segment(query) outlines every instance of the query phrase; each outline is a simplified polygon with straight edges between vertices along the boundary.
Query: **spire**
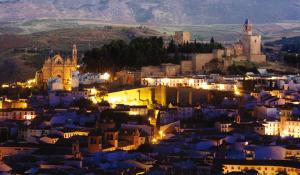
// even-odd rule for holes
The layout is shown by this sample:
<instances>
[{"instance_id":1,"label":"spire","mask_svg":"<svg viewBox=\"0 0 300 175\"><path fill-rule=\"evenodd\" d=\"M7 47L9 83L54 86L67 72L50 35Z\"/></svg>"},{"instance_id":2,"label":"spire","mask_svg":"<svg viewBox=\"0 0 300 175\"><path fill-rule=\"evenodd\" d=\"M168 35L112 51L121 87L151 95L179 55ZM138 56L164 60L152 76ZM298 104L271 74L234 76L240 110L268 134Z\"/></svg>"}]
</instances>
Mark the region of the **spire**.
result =
<instances>
[{"instance_id":1,"label":"spire","mask_svg":"<svg viewBox=\"0 0 300 175\"><path fill-rule=\"evenodd\" d=\"M251 24L250 23L250 21L248 17L245 21L245 25Z\"/></svg>"},{"instance_id":2,"label":"spire","mask_svg":"<svg viewBox=\"0 0 300 175\"><path fill-rule=\"evenodd\" d=\"M73 47L72 56L72 60L75 65L77 65L78 56L78 52L76 44L74 44Z\"/></svg>"},{"instance_id":3,"label":"spire","mask_svg":"<svg viewBox=\"0 0 300 175\"><path fill-rule=\"evenodd\" d=\"M252 35L252 29L253 27L249 19L248 18L245 20L244 27L244 33L247 35Z\"/></svg>"}]
</instances>

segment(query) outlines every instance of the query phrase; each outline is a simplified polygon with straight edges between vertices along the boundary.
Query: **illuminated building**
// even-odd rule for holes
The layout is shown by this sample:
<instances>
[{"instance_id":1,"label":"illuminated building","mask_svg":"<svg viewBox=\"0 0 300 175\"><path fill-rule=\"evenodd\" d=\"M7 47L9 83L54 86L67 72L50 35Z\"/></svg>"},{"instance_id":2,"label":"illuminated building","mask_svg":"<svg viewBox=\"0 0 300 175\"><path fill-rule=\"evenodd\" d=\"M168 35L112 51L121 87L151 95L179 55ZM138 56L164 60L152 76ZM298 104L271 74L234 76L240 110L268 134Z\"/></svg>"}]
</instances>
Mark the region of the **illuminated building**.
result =
<instances>
[{"instance_id":1,"label":"illuminated building","mask_svg":"<svg viewBox=\"0 0 300 175\"><path fill-rule=\"evenodd\" d=\"M49 135L47 136L41 137L40 140L42 143L53 144L54 144L58 141L60 137L55 135Z\"/></svg>"},{"instance_id":2,"label":"illuminated building","mask_svg":"<svg viewBox=\"0 0 300 175\"><path fill-rule=\"evenodd\" d=\"M290 159L297 158L299 161L300 157L300 148L296 146L287 146L286 148L286 152L285 156L287 159L292 158Z\"/></svg>"},{"instance_id":3,"label":"illuminated building","mask_svg":"<svg viewBox=\"0 0 300 175\"><path fill-rule=\"evenodd\" d=\"M36 116L35 111L31 109L4 109L0 110L0 120L12 119L15 120L31 120L35 118Z\"/></svg>"},{"instance_id":4,"label":"illuminated building","mask_svg":"<svg viewBox=\"0 0 300 175\"><path fill-rule=\"evenodd\" d=\"M60 130L56 130L52 131L53 134L57 134L63 137L64 138L70 138L74 136L88 136L90 131L89 130L75 129L68 129L67 128Z\"/></svg>"},{"instance_id":5,"label":"illuminated building","mask_svg":"<svg viewBox=\"0 0 300 175\"><path fill-rule=\"evenodd\" d=\"M135 115L142 116L146 116L148 115L148 111L147 106L130 106L129 109L130 107L129 111L129 115Z\"/></svg>"},{"instance_id":6,"label":"illuminated building","mask_svg":"<svg viewBox=\"0 0 300 175\"><path fill-rule=\"evenodd\" d=\"M290 119L283 122L283 126L281 126L282 131L280 135L284 137L287 136L291 136L296 138L300 138L300 121L296 120L292 120Z\"/></svg>"},{"instance_id":7,"label":"illuminated building","mask_svg":"<svg viewBox=\"0 0 300 175\"><path fill-rule=\"evenodd\" d=\"M201 77L167 77L169 78L161 77L153 78L148 77L144 78L141 79L141 84L145 86L157 86L178 87L189 87L197 89L215 90L224 91L232 91L236 93L234 94L240 95L240 93L238 89L239 84L235 81L217 82L218 81L213 82L204 76Z\"/></svg>"},{"instance_id":8,"label":"illuminated building","mask_svg":"<svg viewBox=\"0 0 300 175\"><path fill-rule=\"evenodd\" d=\"M25 99L12 100L8 99L4 99L0 100L0 109L8 109L12 108L19 109L24 109L28 107L27 100Z\"/></svg>"},{"instance_id":9,"label":"illuminated building","mask_svg":"<svg viewBox=\"0 0 300 175\"><path fill-rule=\"evenodd\" d=\"M280 125L279 121L268 121L263 124L265 127L265 135L280 135Z\"/></svg>"},{"instance_id":10,"label":"illuminated building","mask_svg":"<svg viewBox=\"0 0 300 175\"><path fill-rule=\"evenodd\" d=\"M255 129L256 132L262 135L270 135L286 137L289 136L296 138L300 138L300 120L295 119L291 118L291 114L292 114L291 110L282 109L280 113L280 120L269 120L271 121L266 120L260 123L260 125L256 126Z\"/></svg>"},{"instance_id":11,"label":"illuminated building","mask_svg":"<svg viewBox=\"0 0 300 175\"><path fill-rule=\"evenodd\" d=\"M77 49L76 45L73 45L73 47L72 58L64 58L59 54L58 54L51 58L50 56L47 58L41 70L37 72L36 77L36 78L38 85L42 85L47 84L49 79L54 78L56 77L61 79L62 80L63 88L66 90L71 90L71 88L72 72L77 70L77 61L78 57L77 53Z\"/></svg>"},{"instance_id":12,"label":"illuminated building","mask_svg":"<svg viewBox=\"0 0 300 175\"><path fill-rule=\"evenodd\" d=\"M283 160L224 160L222 163L223 169L223 173L237 172L241 172L249 170L254 170L258 171L259 174L266 175L275 175L279 172L281 172L285 171L287 174L292 175L299 175L300 173L300 165L298 162Z\"/></svg>"},{"instance_id":13,"label":"illuminated building","mask_svg":"<svg viewBox=\"0 0 300 175\"><path fill-rule=\"evenodd\" d=\"M215 128L219 130L218 131L226 133L230 132L234 129L231 127L232 123L230 122L216 122L215 124Z\"/></svg>"},{"instance_id":14,"label":"illuminated building","mask_svg":"<svg viewBox=\"0 0 300 175\"><path fill-rule=\"evenodd\" d=\"M80 73L77 71L76 71L72 73L72 86L74 87L78 87L79 84L87 85L97 83L103 83L109 81L111 77L109 73Z\"/></svg>"}]
</instances>

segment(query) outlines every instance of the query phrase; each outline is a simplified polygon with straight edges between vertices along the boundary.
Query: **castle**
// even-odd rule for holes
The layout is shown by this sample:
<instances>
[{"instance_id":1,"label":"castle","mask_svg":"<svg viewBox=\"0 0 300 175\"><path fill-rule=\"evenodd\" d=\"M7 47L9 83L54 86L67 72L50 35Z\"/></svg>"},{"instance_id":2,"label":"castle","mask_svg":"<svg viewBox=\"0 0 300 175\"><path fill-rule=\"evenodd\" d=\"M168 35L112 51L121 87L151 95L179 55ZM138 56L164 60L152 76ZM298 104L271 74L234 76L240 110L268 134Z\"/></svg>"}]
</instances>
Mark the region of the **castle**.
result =
<instances>
[{"instance_id":1,"label":"castle","mask_svg":"<svg viewBox=\"0 0 300 175\"><path fill-rule=\"evenodd\" d=\"M228 67L232 65L236 62L248 61L255 63L262 63L266 62L266 55L263 54L261 44L262 46L261 36L253 33L253 26L248 18L243 25L243 31L241 36L238 42L230 44L224 45L224 48L220 49L216 49L211 53L194 53L187 55L190 58L187 60L181 60L180 65L176 64L163 64L160 66L146 66L142 67L141 72L141 77L173 77L179 75L189 75L192 73L203 73L212 72L217 70L221 72L226 72ZM174 36L176 44L180 44L188 42L190 40L190 36L189 32L175 32L175 36Z\"/></svg>"},{"instance_id":2,"label":"castle","mask_svg":"<svg viewBox=\"0 0 300 175\"><path fill-rule=\"evenodd\" d=\"M248 18L243 25L243 32L238 42L231 44L225 45L223 49L217 49L212 52L214 53L204 54L194 54L191 59L194 71L204 73L202 72L208 71L208 72L216 69L226 71L228 67L236 62L247 61L255 63L262 63L266 62L266 56L262 52L262 45L261 36L253 33L253 26Z\"/></svg>"},{"instance_id":3,"label":"castle","mask_svg":"<svg viewBox=\"0 0 300 175\"><path fill-rule=\"evenodd\" d=\"M36 73L36 78L38 85L46 85L51 78L57 78L61 79L62 85L64 90L71 90L72 86L71 84L72 76L72 71L76 71L77 67L78 53L76 45L73 45L72 55L72 59L68 57L64 58L59 54L57 54L53 57L48 57L44 63L42 69Z\"/></svg>"},{"instance_id":4,"label":"castle","mask_svg":"<svg viewBox=\"0 0 300 175\"><path fill-rule=\"evenodd\" d=\"M244 25L244 29L241 39L240 37L240 41L232 45L228 46L225 47L225 54L228 56L233 56L234 60L249 61L257 63L265 62L266 60L266 55L263 54L261 50L262 41L261 40L261 36L256 34L253 34L253 26L248 18L245 22Z\"/></svg>"}]
</instances>

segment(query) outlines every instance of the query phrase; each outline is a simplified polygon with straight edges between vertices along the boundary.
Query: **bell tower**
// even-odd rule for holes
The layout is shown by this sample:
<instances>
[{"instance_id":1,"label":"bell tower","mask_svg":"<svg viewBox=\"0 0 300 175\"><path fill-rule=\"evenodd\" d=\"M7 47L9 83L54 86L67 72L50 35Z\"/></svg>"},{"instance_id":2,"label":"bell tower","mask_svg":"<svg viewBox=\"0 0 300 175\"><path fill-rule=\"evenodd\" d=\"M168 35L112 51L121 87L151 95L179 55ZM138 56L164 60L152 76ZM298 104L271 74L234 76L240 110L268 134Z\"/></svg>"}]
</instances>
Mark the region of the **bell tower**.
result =
<instances>
[{"instance_id":1,"label":"bell tower","mask_svg":"<svg viewBox=\"0 0 300 175\"><path fill-rule=\"evenodd\" d=\"M248 18L247 18L244 25L244 33L247 35L252 35L253 33L253 26Z\"/></svg>"},{"instance_id":2,"label":"bell tower","mask_svg":"<svg viewBox=\"0 0 300 175\"><path fill-rule=\"evenodd\" d=\"M77 67L78 53L78 52L76 44L73 45L72 56L72 60L75 66L76 65Z\"/></svg>"}]
</instances>

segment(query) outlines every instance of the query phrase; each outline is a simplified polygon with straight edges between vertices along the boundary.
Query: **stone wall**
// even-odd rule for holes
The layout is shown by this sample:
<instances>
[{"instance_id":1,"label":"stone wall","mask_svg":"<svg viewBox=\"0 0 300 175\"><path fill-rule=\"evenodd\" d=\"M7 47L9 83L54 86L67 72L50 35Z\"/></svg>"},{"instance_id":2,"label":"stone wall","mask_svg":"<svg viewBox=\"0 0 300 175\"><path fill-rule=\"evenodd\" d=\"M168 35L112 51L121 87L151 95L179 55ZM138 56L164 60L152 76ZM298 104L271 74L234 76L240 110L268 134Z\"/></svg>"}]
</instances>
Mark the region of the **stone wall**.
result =
<instances>
[{"instance_id":1,"label":"stone wall","mask_svg":"<svg viewBox=\"0 0 300 175\"><path fill-rule=\"evenodd\" d=\"M193 70L196 72L203 72L204 66L208 63L214 59L214 55L211 53L207 54L193 54L192 57Z\"/></svg>"},{"instance_id":2,"label":"stone wall","mask_svg":"<svg viewBox=\"0 0 300 175\"><path fill-rule=\"evenodd\" d=\"M184 74L188 74L192 72L193 72L193 65L191 60L183 60L185 61L181 61L181 73Z\"/></svg>"}]
</instances>

